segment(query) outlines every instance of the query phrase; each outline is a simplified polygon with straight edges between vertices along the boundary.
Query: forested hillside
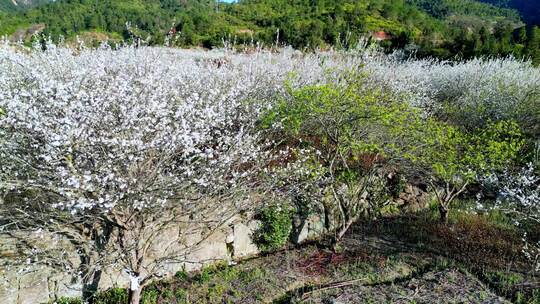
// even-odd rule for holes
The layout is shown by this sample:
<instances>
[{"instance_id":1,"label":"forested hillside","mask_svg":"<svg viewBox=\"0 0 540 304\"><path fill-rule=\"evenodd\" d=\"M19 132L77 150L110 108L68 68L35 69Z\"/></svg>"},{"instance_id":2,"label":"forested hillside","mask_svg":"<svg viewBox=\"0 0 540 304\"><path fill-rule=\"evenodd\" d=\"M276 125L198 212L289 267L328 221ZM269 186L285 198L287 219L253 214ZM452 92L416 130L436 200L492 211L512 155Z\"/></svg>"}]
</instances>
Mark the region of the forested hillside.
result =
<instances>
[{"instance_id":1,"label":"forested hillside","mask_svg":"<svg viewBox=\"0 0 540 304\"><path fill-rule=\"evenodd\" d=\"M519 11L523 17L523 18L527 23L539 25L540 23L540 2L533 0L480 0L483 2L494 4L501 7L506 7L515 9Z\"/></svg>"},{"instance_id":2,"label":"forested hillside","mask_svg":"<svg viewBox=\"0 0 540 304\"><path fill-rule=\"evenodd\" d=\"M168 34L172 34L174 43L182 47L201 46L209 48L222 45L224 39L240 44L258 42L270 45L277 43L291 45L298 49L310 48L348 47L355 44L361 36L374 36L385 47L390 49L411 46L420 56L429 55L446 58L457 56L467 58L480 55L509 55L533 57L536 62L540 60L538 48L538 29L532 27L519 29L524 26L517 11L499 6L470 0L376 0L357 1L349 0L242 0L233 4L221 3L210 0L147 0L60 0L24 11L0 15L0 33L24 40L37 31L28 29L37 26L47 36L72 38L78 35L96 40L141 38L151 44L162 44Z\"/></svg>"},{"instance_id":3,"label":"forested hillside","mask_svg":"<svg viewBox=\"0 0 540 304\"><path fill-rule=\"evenodd\" d=\"M30 1L0 0L0 235L0 304L56 304L307 303L492 303L540 304L540 67L540 29L506 2L487 3L470 0L171 0L70 0Z\"/></svg>"}]
</instances>

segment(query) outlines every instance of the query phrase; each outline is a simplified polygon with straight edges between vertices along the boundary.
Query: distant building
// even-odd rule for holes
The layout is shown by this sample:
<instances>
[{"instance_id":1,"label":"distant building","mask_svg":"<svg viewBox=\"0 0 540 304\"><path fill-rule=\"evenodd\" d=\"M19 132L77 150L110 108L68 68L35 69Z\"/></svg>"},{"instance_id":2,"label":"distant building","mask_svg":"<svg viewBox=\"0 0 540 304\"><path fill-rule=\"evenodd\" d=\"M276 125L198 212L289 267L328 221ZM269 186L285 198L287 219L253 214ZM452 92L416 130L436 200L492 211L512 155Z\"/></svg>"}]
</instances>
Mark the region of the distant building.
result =
<instances>
[{"instance_id":1,"label":"distant building","mask_svg":"<svg viewBox=\"0 0 540 304\"><path fill-rule=\"evenodd\" d=\"M392 39L391 35L387 33L384 31L378 31L373 33L372 34L372 38L376 40L377 41L381 41L388 40Z\"/></svg>"}]
</instances>

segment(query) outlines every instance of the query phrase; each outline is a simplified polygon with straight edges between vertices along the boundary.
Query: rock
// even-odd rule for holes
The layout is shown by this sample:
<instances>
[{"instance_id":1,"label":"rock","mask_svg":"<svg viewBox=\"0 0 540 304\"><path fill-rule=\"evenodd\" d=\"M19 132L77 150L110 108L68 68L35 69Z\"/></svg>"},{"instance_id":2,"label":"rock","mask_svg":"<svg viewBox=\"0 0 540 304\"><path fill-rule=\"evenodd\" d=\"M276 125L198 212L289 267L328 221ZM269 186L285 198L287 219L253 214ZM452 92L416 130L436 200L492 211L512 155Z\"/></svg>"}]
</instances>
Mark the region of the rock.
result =
<instances>
[{"instance_id":1,"label":"rock","mask_svg":"<svg viewBox=\"0 0 540 304\"><path fill-rule=\"evenodd\" d=\"M48 302L50 294L49 295L48 282L47 277L43 273L35 272L21 276L18 281L19 295L17 299L16 304L27 304L44 303ZM25 296L20 296L22 294Z\"/></svg>"},{"instance_id":2,"label":"rock","mask_svg":"<svg viewBox=\"0 0 540 304\"><path fill-rule=\"evenodd\" d=\"M18 296L19 292L18 285L18 278L13 281L8 280L4 275L3 277L0 273L0 299L2 299L3 303L16 303Z\"/></svg>"},{"instance_id":3,"label":"rock","mask_svg":"<svg viewBox=\"0 0 540 304\"><path fill-rule=\"evenodd\" d=\"M230 233L228 234L226 240L224 241L228 244L233 244L235 240L234 229L234 224L233 226Z\"/></svg>"},{"instance_id":4,"label":"rock","mask_svg":"<svg viewBox=\"0 0 540 304\"><path fill-rule=\"evenodd\" d=\"M398 198L394 200L394 204L401 209L412 212L415 212L427 208L429 205L430 195L424 191L420 188L414 185L408 184L405 188L403 192L398 195Z\"/></svg>"},{"instance_id":5,"label":"rock","mask_svg":"<svg viewBox=\"0 0 540 304\"><path fill-rule=\"evenodd\" d=\"M15 239L11 238L4 238L0 243L0 259L2 259L17 258L19 254L16 246L16 242Z\"/></svg>"},{"instance_id":6,"label":"rock","mask_svg":"<svg viewBox=\"0 0 540 304\"><path fill-rule=\"evenodd\" d=\"M82 282L73 277L62 274L59 274L50 278L49 279L49 291L50 297L54 297L56 295L61 295L67 297L80 297L82 293L83 287Z\"/></svg>"},{"instance_id":7,"label":"rock","mask_svg":"<svg viewBox=\"0 0 540 304\"><path fill-rule=\"evenodd\" d=\"M395 199L395 204L399 207L403 206L404 204L405 206L405 200L401 198L400 198L396 200Z\"/></svg>"},{"instance_id":8,"label":"rock","mask_svg":"<svg viewBox=\"0 0 540 304\"><path fill-rule=\"evenodd\" d=\"M222 232L218 230L206 238L204 242L192 249L187 253L186 260L194 262L186 264L186 270L188 271L195 270L199 268L204 265L213 263L217 261L223 260L227 260L229 257L227 246L225 241L228 236Z\"/></svg>"},{"instance_id":9,"label":"rock","mask_svg":"<svg viewBox=\"0 0 540 304\"><path fill-rule=\"evenodd\" d=\"M406 187L405 192L411 195L416 196L419 190L419 188L413 185L409 184Z\"/></svg>"},{"instance_id":10,"label":"rock","mask_svg":"<svg viewBox=\"0 0 540 304\"><path fill-rule=\"evenodd\" d=\"M305 241L319 237L325 233L326 229L324 221L318 214L312 214L306 218L295 231L297 232L293 234L292 239L293 243L298 244L305 242Z\"/></svg>"},{"instance_id":11,"label":"rock","mask_svg":"<svg viewBox=\"0 0 540 304\"><path fill-rule=\"evenodd\" d=\"M111 267L106 269L102 272L98 287L99 290L104 290L112 288L123 288L128 287L130 283L129 276L120 269Z\"/></svg>"},{"instance_id":12,"label":"rock","mask_svg":"<svg viewBox=\"0 0 540 304\"><path fill-rule=\"evenodd\" d=\"M254 244L251 235L256 230L259 225L258 221L250 221L247 225L240 223L235 224L233 228L233 258L240 258L252 255L259 253L258 247Z\"/></svg>"},{"instance_id":13,"label":"rock","mask_svg":"<svg viewBox=\"0 0 540 304\"><path fill-rule=\"evenodd\" d=\"M258 249L251 239L251 235L259 225L258 221L248 221L239 216L237 216L219 226L208 229L203 224L199 225L190 224L186 226L172 226L160 232L151 245L146 263L162 258L168 254L174 253L180 260L163 264L159 271L163 276L171 276L180 270L191 271L200 269L203 265L223 261L232 262L231 258L238 259L259 253ZM25 265L25 269L13 266L13 260L20 256L15 239L0 235L0 304L46 303L51 299L63 297L81 297L83 287L80 279L47 267L31 265ZM41 248L63 248L69 253L67 257L75 269L80 260L67 240L53 238L46 234L41 235L29 234L17 236L32 241L35 246ZM118 267L103 268L98 286L98 290L104 290L114 287L128 287L130 282L126 273Z\"/></svg>"},{"instance_id":14,"label":"rock","mask_svg":"<svg viewBox=\"0 0 540 304\"><path fill-rule=\"evenodd\" d=\"M308 238L309 232L309 226L306 220L304 222L299 224L299 229L297 229L296 233L293 234L292 238L292 242L296 244L299 244L303 242Z\"/></svg>"}]
</instances>

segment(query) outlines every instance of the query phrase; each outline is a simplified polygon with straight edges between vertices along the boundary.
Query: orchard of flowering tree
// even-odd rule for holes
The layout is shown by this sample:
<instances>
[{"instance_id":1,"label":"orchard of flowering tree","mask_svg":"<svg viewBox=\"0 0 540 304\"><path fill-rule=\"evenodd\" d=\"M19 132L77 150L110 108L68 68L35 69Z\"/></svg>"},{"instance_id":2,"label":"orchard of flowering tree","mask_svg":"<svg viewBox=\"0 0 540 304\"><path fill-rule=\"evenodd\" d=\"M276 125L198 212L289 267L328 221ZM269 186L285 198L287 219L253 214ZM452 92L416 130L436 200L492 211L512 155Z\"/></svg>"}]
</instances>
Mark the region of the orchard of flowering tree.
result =
<instances>
[{"instance_id":1,"label":"orchard of flowering tree","mask_svg":"<svg viewBox=\"0 0 540 304\"><path fill-rule=\"evenodd\" d=\"M22 275L44 267L80 280L83 300L91 302L98 289L101 273L112 266L128 279L129 303L140 303L143 289L154 282L169 277L194 258L191 254L202 241L238 214L250 216L269 206L280 206L262 213L264 218L281 219L282 215L305 219L307 214L319 214L326 234L334 251L354 224L385 215L407 184L423 188L442 225L452 225L453 208L459 200L475 200L478 215L495 210L509 219L523 238L518 239L532 270L540 267L540 202L540 70L528 62L512 59L477 59L461 62L407 59L401 53L385 54L370 46L342 52L301 53L290 49L251 52L182 50L162 47L68 48L49 43L31 48L5 42L0 45L0 239L13 244L14 255L0 255L0 269ZM263 250L282 248L292 229L274 229L279 224L291 222L286 219L252 236L267 243ZM175 243L163 236L172 230L181 236L193 233L194 226L205 231L198 242Z\"/></svg>"}]
</instances>

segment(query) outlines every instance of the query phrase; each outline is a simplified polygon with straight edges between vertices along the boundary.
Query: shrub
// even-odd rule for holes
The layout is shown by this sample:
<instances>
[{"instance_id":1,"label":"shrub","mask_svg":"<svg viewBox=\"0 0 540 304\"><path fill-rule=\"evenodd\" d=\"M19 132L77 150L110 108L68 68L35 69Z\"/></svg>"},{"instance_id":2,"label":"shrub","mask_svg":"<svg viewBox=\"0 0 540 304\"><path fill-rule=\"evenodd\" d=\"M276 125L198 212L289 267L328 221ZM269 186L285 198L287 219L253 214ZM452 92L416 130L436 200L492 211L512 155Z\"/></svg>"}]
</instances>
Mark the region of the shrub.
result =
<instances>
[{"instance_id":1,"label":"shrub","mask_svg":"<svg viewBox=\"0 0 540 304\"><path fill-rule=\"evenodd\" d=\"M226 217L241 210L252 208L247 199L248 192L256 192L255 182L265 158L265 142L255 127L262 104L248 101L261 94L273 94L252 84L251 73L239 72L232 67L218 72L212 64L196 64L192 57L181 63L166 49L138 49L126 47L115 51L105 48L96 50L84 49L76 54L71 50L48 45L44 51L20 52L0 44L0 106L6 114L0 116L0 192L19 197L0 204L0 215L3 223L18 223L9 227L31 235L36 232L50 234L55 241L75 239L73 251L85 256L85 265L73 265L59 244L50 250L38 250L28 243L22 244L28 257L21 257L21 261L57 267L86 279L100 269L114 265L124 270L130 277L130 291L135 302L144 286L166 271L168 261L185 258L186 248L168 246L161 256L150 258L153 248L159 240L160 230L176 226L188 217L194 220L205 218L207 210L215 217ZM113 229L116 243L107 246ZM221 208L209 206L218 200Z\"/></svg>"},{"instance_id":2,"label":"shrub","mask_svg":"<svg viewBox=\"0 0 540 304\"><path fill-rule=\"evenodd\" d=\"M131 276L131 291L139 292L152 278L165 272L167 263L184 257L183 252L167 252L168 257L149 258L154 242L158 242L160 234L154 223L162 219L172 226L187 218L201 222L207 212L222 211L224 218L231 213L259 207L248 198L262 189L301 206L331 208L339 222L340 235L363 214L379 207L388 194L378 190L385 187L379 179L384 165L407 166L427 173L422 177L433 179L433 189L447 188L439 203L445 207L482 171L497 171L519 152L521 132L531 138L538 133L539 72L526 63L508 59L448 63L429 60L403 60L376 52L312 54L296 57L287 49L279 53L262 53L250 56L216 52L200 53L162 48L81 49L76 52L45 43L44 50L18 50L3 42L0 51L0 191L5 197L0 205L0 215L6 228L0 233L17 234L49 233L54 241L69 238L88 265L73 265L58 245L51 250L36 249L28 242L20 242L21 255L13 264L52 265L86 280L96 271L114 265L121 267ZM261 212L263 226L254 236L263 250L277 249L285 243L290 232L290 211L275 206ZM265 177L278 182L269 185L261 182ZM276 150L278 155L272 160L266 157ZM109 239L115 235L116 245Z\"/></svg>"},{"instance_id":3,"label":"shrub","mask_svg":"<svg viewBox=\"0 0 540 304\"><path fill-rule=\"evenodd\" d=\"M144 304L157 304L160 293L155 287L155 286L150 285L145 288L142 292L141 299L141 303Z\"/></svg>"},{"instance_id":4,"label":"shrub","mask_svg":"<svg viewBox=\"0 0 540 304\"><path fill-rule=\"evenodd\" d=\"M418 166L423 167L426 171L425 176L436 195L441 221L446 222L448 218L448 213L452 204L459 195L463 193L471 183L476 182L483 173L495 170L501 170L515 161L524 143L519 127L513 122L502 121L488 124L482 128L469 132L443 122L428 119L420 125L419 134L416 139L420 148L409 151L405 156Z\"/></svg>"},{"instance_id":5,"label":"shrub","mask_svg":"<svg viewBox=\"0 0 540 304\"><path fill-rule=\"evenodd\" d=\"M100 292L94 295L93 299L93 303L96 304L123 304L128 303L128 293L126 289L122 288L113 288L108 290Z\"/></svg>"},{"instance_id":6,"label":"shrub","mask_svg":"<svg viewBox=\"0 0 540 304\"><path fill-rule=\"evenodd\" d=\"M270 251L278 249L287 243L292 229L292 212L289 206L281 204L274 204L262 209L259 214L259 218L261 222L261 226L254 232L254 240L258 247L263 251Z\"/></svg>"},{"instance_id":7,"label":"shrub","mask_svg":"<svg viewBox=\"0 0 540 304\"><path fill-rule=\"evenodd\" d=\"M83 302L80 298L62 297L57 300L49 302L49 304L83 304Z\"/></svg>"}]
</instances>

